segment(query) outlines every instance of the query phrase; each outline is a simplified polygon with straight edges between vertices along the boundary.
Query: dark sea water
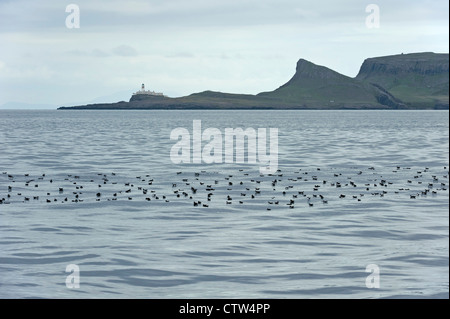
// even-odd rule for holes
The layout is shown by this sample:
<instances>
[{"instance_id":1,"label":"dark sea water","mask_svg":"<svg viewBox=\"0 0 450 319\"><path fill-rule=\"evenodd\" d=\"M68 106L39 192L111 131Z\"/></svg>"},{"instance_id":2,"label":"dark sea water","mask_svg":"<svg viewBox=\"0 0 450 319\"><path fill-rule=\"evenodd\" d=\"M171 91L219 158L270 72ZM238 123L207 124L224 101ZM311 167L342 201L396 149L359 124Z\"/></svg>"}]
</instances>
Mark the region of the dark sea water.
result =
<instances>
[{"instance_id":1,"label":"dark sea water","mask_svg":"<svg viewBox=\"0 0 450 319\"><path fill-rule=\"evenodd\" d=\"M0 112L0 276L0 298L404 298L449 298L449 202L448 179L449 151L449 111L37 111L4 111ZM192 132L193 120L201 120L203 128L279 128L278 171L270 176L259 174L259 164L172 164L170 150L176 141L170 140L171 131L179 126ZM66 286L66 267L72 264L79 266L80 288L70 289ZM379 288L368 288L366 267L372 264L379 266Z\"/></svg>"}]
</instances>

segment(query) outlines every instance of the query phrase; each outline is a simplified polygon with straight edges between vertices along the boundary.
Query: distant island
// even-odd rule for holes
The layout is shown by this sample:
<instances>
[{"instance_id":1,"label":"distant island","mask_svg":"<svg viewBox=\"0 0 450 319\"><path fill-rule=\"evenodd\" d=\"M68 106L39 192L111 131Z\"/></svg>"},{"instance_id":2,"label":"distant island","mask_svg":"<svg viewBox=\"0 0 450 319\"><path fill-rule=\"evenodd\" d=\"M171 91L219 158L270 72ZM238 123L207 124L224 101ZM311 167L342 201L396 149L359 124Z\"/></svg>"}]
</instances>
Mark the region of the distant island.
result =
<instances>
[{"instance_id":1,"label":"distant island","mask_svg":"<svg viewBox=\"0 0 450 319\"><path fill-rule=\"evenodd\" d=\"M429 52L419 53L403 54L365 59L356 78L348 77L323 66L317 65L303 59L298 60L295 74L287 83L273 91L260 93L255 95L247 94L234 94L210 91L206 91L177 98L171 98L159 93L147 91L142 87L141 91L134 93L128 102L124 101L115 103L95 104L57 108L61 110L106 110L199 109L438 109L449 110L449 54L440 54Z\"/></svg>"}]
</instances>

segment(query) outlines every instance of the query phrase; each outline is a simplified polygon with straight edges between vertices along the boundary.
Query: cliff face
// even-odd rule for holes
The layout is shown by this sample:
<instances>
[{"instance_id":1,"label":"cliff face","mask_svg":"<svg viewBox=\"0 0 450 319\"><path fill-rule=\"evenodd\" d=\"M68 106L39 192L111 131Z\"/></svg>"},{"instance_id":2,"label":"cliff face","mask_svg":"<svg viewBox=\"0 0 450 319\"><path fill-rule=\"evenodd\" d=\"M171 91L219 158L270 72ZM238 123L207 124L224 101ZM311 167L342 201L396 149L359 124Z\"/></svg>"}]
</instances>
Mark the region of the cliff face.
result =
<instances>
[{"instance_id":1,"label":"cliff face","mask_svg":"<svg viewBox=\"0 0 450 319\"><path fill-rule=\"evenodd\" d=\"M413 54L404 54L384 57L372 58L365 60L356 78L382 87L398 99L403 100L409 107L423 107L448 108L449 100L449 54L421 53L415 53Z\"/></svg>"},{"instance_id":2,"label":"cliff face","mask_svg":"<svg viewBox=\"0 0 450 319\"><path fill-rule=\"evenodd\" d=\"M449 75L449 54L421 53L415 53L413 54L404 54L391 56L366 59L361 67L357 78L365 80L382 76L402 77L412 75L412 74L424 77L430 76Z\"/></svg>"}]
</instances>

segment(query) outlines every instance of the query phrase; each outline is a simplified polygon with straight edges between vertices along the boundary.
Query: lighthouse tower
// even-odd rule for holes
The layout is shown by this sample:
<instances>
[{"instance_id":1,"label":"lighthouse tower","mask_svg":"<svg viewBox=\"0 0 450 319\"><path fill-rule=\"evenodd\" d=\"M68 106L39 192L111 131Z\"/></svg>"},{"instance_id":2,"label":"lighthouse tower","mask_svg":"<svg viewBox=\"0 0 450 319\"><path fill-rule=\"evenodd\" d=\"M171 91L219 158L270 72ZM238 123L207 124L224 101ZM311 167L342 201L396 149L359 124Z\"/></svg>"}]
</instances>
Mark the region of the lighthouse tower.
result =
<instances>
[{"instance_id":1,"label":"lighthouse tower","mask_svg":"<svg viewBox=\"0 0 450 319\"><path fill-rule=\"evenodd\" d=\"M160 96L164 97L166 96L162 93L158 93L153 91L147 90L145 90L145 85L146 84L142 83L141 88L141 90L140 90L135 93L132 94L134 95L145 94L145 95Z\"/></svg>"}]
</instances>

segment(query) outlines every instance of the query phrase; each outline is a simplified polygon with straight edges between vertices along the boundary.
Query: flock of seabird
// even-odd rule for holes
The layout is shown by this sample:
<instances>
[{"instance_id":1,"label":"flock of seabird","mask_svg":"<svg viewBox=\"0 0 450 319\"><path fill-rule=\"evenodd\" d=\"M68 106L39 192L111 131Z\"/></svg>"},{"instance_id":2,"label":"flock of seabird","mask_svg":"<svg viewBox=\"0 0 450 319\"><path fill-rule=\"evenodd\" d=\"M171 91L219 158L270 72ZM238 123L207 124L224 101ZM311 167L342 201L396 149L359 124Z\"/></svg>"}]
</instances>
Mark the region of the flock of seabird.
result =
<instances>
[{"instance_id":1,"label":"flock of seabird","mask_svg":"<svg viewBox=\"0 0 450 319\"><path fill-rule=\"evenodd\" d=\"M194 172L175 172L170 180L166 177L159 181L150 175L127 177L114 173L90 175L89 177L74 175L61 175L49 176L45 174L34 176L27 174L12 174L4 171L0 176L0 204L12 204L32 202L49 203L73 203L115 201L139 201L167 203L182 202L195 207L215 207L215 205L264 205L266 210L271 210L276 207L285 207L291 209L301 206L312 207L316 205L325 205L332 201L341 200L350 200L360 202L371 196L383 197L395 194L412 200L421 197L434 196L441 192L447 191L448 177L447 167L431 173L429 168L417 169L396 167L389 172L389 178L385 178L372 167L341 170L330 168L324 169L318 168L307 170L298 169L285 172L278 170L275 174L261 175L254 175L241 169L232 174L202 171Z\"/></svg>"}]
</instances>

